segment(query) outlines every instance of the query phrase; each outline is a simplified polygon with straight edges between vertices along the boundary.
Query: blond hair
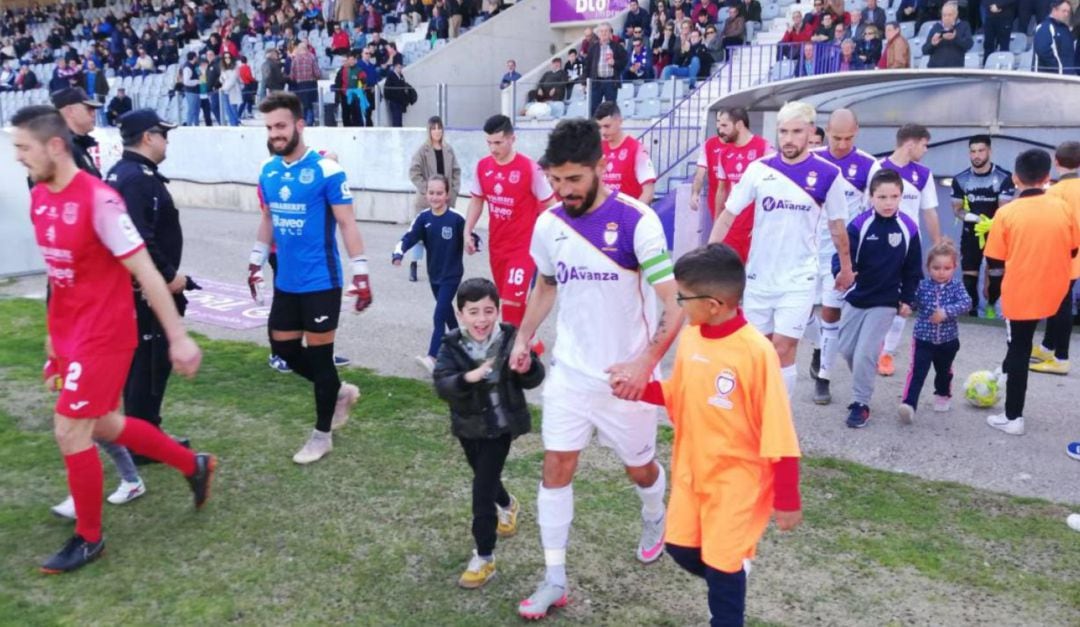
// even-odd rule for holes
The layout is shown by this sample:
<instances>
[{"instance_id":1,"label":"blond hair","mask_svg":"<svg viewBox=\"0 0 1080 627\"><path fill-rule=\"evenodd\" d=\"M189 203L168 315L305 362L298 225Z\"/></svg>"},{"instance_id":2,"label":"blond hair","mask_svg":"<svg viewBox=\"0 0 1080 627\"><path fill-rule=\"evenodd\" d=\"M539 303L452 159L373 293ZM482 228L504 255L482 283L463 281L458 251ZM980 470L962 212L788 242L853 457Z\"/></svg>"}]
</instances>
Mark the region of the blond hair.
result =
<instances>
[{"instance_id":1,"label":"blond hair","mask_svg":"<svg viewBox=\"0 0 1080 627\"><path fill-rule=\"evenodd\" d=\"M811 125L815 124L816 115L816 111L814 107L807 103L799 101L792 101L787 103L781 108L777 114L777 124L780 125L792 120L800 120Z\"/></svg>"},{"instance_id":2,"label":"blond hair","mask_svg":"<svg viewBox=\"0 0 1080 627\"><path fill-rule=\"evenodd\" d=\"M959 253L955 244L950 238L944 237L928 250L926 263L928 268L934 259L938 257L950 257L954 263L954 265L958 264Z\"/></svg>"}]
</instances>

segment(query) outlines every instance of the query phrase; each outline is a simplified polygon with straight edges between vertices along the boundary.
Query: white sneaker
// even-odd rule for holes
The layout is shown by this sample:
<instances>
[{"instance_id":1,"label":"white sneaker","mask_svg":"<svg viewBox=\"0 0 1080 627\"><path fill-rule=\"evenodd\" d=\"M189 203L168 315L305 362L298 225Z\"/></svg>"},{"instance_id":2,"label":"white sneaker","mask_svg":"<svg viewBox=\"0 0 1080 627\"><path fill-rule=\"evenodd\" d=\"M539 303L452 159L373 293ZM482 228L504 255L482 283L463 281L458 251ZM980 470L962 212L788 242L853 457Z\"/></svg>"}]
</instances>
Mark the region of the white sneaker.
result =
<instances>
[{"instance_id":1,"label":"white sneaker","mask_svg":"<svg viewBox=\"0 0 1080 627\"><path fill-rule=\"evenodd\" d=\"M641 562L647 564L655 562L663 555L664 549L664 536L666 512L658 520L652 521L642 520L642 532L636 554L637 559Z\"/></svg>"},{"instance_id":2,"label":"white sneaker","mask_svg":"<svg viewBox=\"0 0 1080 627\"><path fill-rule=\"evenodd\" d=\"M1025 434L1024 417L1019 417L1014 420L1008 420L1005 414L988 415L987 424L991 427L997 429L1007 434L1019 436Z\"/></svg>"},{"instance_id":3,"label":"white sneaker","mask_svg":"<svg viewBox=\"0 0 1080 627\"><path fill-rule=\"evenodd\" d=\"M1080 532L1080 514L1074 513L1069 515L1066 521L1068 526L1072 529L1076 531Z\"/></svg>"},{"instance_id":4,"label":"white sneaker","mask_svg":"<svg viewBox=\"0 0 1080 627\"><path fill-rule=\"evenodd\" d=\"M337 430L343 427L348 422L352 408L356 404L360 397L360 392L357 386L349 383L342 383L339 389L331 426L331 430Z\"/></svg>"},{"instance_id":5,"label":"white sneaker","mask_svg":"<svg viewBox=\"0 0 1080 627\"><path fill-rule=\"evenodd\" d=\"M298 464L305 465L318 461L331 452L332 448L332 436L328 433L325 434L313 429L312 435L302 448L293 457L293 461Z\"/></svg>"},{"instance_id":6,"label":"white sneaker","mask_svg":"<svg viewBox=\"0 0 1080 627\"><path fill-rule=\"evenodd\" d=\"M420 366L422 367L430 374L434 372L435 365L435 361L432 357L427 355L417 356L416 355L415 359Z\"/></svg>"},{"instance_id":7,"label":"white sneaker","mask_svg":"<svg viewBox=\"0 0 1080 627\"><path fill-rule=\"evenodd\" d=\"M114 493L107 497L108 502L112 504L118 505L127 503L145 494L146 490L145 483L140 479L136 482L132 482L122 481Z\"/></svg>"},{"instance_id":8,"label":"white sneaker","mask_svg":"<svg viewBox=\"0 0 1080 627\"><path fill-rule=\"evenodd\" d=\"M939 396L935 395L933 399L933 411L941 413L948 412L951 410L951 398L946 396Z\"/></svg>"},{"instance_id":9,"label":"white sneaker","mask_svg":"<svg viewBox=\"0 0 1080 627\"><path fill-rule=\"evenodd\" d=\"M56 516L72 520L76 520L76 514L73 496L68 495L66 499L57 505L52 507L50 511Z\"/></svg>"},{"instance_id":10,"label":"white sneaker","mask_svg":"<svg viewBox=\"0 0 1080 627\"><path fill-rule=\"evenodd\" d=\"M898 410L898 418L901 424L908 425L914 424L915 410L912 406L905 403L900 403Z\"/></svg>"}]
</instances>

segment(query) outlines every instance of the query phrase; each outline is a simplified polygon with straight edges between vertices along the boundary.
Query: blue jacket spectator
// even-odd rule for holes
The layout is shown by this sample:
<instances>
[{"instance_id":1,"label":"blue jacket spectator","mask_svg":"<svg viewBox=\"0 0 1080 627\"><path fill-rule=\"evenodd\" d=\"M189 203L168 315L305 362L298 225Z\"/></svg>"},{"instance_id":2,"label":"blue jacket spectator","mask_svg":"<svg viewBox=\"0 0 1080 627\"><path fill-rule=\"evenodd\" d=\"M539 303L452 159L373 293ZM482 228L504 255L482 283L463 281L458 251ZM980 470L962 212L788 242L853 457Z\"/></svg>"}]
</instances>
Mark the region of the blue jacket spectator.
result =
<instances>
[{"instance_id":1,"label":"blue jacket spectator","mask_svg":"<svg viewBox=\"0 0 1080 627\"><path fill-rule=\"evenodd\" d=\"M1071 6L1067 0L1062 0L1052 7L1051 13L1036 29L1034 39L1034 50L1037 61L1037 71L1041 72L1061 74L1076 74L1076 52L1074 40L1067 24L1071 11Z\"/></svg>"},{"instance_id":2,"label":"blue jacket spectator","mask_svg":"<svg viewBox=\"0 0 1080 627\"><path fill-rule=\"evenodd\" d=\"M970 26L958 18L956 5L948 4L942 9L942 21L934 24L931 28L922 47L923 54L929 57L928 68L964 68L965 55L975 44Z\"/></svg>"},{"instance_id":3,"label":"blue jacket spectator","mask_svg":"<svg viewBox=\"0 0 1080 627\"><path fill-rule=\"evenodd\" d=\"M959 339L957 319L971 309L971 298L960 281L953 280L946 283L938 283L929 278L925 278L919 284L912 307L916 312L916 320L913 334L915 339L940 344ZM945 321L935 325L929 320L937 308L943 309L947 317Z\"/></svg>"}]
</instances>

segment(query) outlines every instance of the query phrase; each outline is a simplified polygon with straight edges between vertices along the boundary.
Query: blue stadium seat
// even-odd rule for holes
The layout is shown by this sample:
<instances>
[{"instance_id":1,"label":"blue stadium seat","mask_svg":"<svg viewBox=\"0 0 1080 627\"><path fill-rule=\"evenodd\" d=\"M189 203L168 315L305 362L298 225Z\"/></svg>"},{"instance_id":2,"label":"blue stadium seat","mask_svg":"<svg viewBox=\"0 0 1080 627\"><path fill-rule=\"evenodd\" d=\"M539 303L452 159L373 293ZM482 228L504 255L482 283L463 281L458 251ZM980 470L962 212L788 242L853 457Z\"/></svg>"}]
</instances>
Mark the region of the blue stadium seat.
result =
<instances>
[{"instance_id":1,"label":"blue stadium seat","mask_svg":"<svg viewBox=\"0 0 1080 627\"><path fill-rule=\"evenodd\" d=\"M1026 34L1013 32L1011 36L1009 48L1010 52L1018 54L1024 52L1028 47L1028 39Z\"/></svg>"},{"instance_id":2,"label":"blue stadium seat","mask_svg":"<svg viewBox=\"0 0 1080 627\"><path fill-rule=\"evenodd\" d=\"M641 85L637 92L636 99L638 102L648 99L655 99L659 97L660 91L660 87L659 83L655 81L647 82Z\"/></svg>"},{"instance_id":3,"label":"blue stadium seat","mask_svg":"<svg viewBox=\"0 0 1080 627\"><path fill-rule=\"evenodd\" d=\"M627 100L619 100L618 105L623 118L630 118L634 117L636 109L636 104L634 100L631 99Z\"/></svg>"},{"instance_id":4,"label":"blue stadium seat","mask_svg":"<svg viewBox=\"0 0 1080 627\"><path fill-rule=\"evenodd\" d=\"M624 82L619 88L616 99L618 103L626 100L632 100L634 97L634 85L630 82Z\"/></svg>"},{"instance_id":5,"label":"blue stadium seat","mask_svg":"<svg viewBox=\"0 0 1080 627\"><path fill-rule=\"evenodd\" d=\"M965 54L964 61L964 67L971 69L981 69L982 65L982 51L972 51Z\"/></svg>"},{"instance_id":6,"label":"blue stadium seat","mask_svg":"<svg viewBox=\"0 0 1080 627\"><path fill-rule=\"evenodd\" d=\"M634 118L643 119L649 119L659 117L661 113L661 105L660 100L656 98L637 102L635 109Z\"/></svg>"},{"instance_id":7,"label":"blue stadium seat","mask_svg":"<svg viewBox=\"0 0 1080 627\"><path fill-rule=\"evenodd\" d=\"M914 22L900 22L900 31L904 38L909 40L915 36L915 27Z\"/></svg>"},{"instance_id":8,"label":"blue stadium seat","mask_svg":"<svg viewBox=\"0 0 1080 627\"><path fill-rule=\"evenodd\" d=\"M985 61L984 68L994 70L1014 70L1015 58L1012 52L999 51L990 54Z\"/></svg>"},{"instance_id":9,"label":"blue stadium seat","mask_svg":"<svg viewBox=\"0 0 1080 627\"><path fill-rule=\"evenodd\" d=\"M925 41L928 38L930 30L937 24L940 22L937 21L929 21L923 23L919 29L918 34L918 38Z\"/></svg>"},{"instance_id":10,"label":"blue stadium seat","mask_svg":"<svg viewBox=\"0 0 1080 627\"><path fill-rule=\"evenodd\" d=\"M571 100L566 111L566 117L579 118L583 118L588 117L588 106L584 99L580 100Z\"/></svg>"}]
</instances>

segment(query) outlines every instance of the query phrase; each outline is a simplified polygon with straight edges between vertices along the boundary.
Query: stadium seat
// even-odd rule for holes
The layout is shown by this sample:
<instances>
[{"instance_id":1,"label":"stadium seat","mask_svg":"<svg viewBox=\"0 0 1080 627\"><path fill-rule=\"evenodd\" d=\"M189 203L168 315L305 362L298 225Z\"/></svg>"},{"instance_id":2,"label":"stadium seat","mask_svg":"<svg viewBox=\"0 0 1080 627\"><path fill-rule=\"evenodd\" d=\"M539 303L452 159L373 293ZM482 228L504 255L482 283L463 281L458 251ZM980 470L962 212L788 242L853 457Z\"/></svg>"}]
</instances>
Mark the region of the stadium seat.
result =
<instances>
[{"instance_id":1,"label":"stadium seat","mask_svg":"<svg viewBox=\"0 0 1080 627\"><path fill-rule=\"evenodd\" d=\"M563 102L557 101L549 101L548 103L550 107L551 112L551 116L556 118L563 117L566 111L566 106Z\"/></svg>"},{"instance_id":2,"label":"stadium seat","mask_svg":"<svg viewBox=\"0 0 1080 627\"><path fill-rule=\"evenodd\" d=\"M585 118L589 116L587 103L583 100L572 100L566 110L566 117L579 118Z\"/></svg>"},{"instance_id":3,"label":"stadium seat","mask_svg":"<svg viewBox=\"0 0 1080 627\"><path fill-rule=\"evenodd\" d=\"M886 22L893 22L897 21L897 10L890 8L886 10Z\"/></svg>"},{"instance_id":4,"label":"stadium seat","mask_svg":"<svg viewBox=\"0 0 1080 627\"><path fill-rule=\"evenodd\" d=\"M936 21L929 21L923 23L919 29L918 34L917 33L918 38L924 41L928 38L930 30L936 25L940 23Z\"/></svg>"},{"instance_id":5,"label":"stadium seat","mask_svg":"<svg viewBox=\"0 0 1080 627\"><path fill-rule=\"evenodd\" d=\"M971 69L981 69L982 65L982 55L981 51L973 51L965 54L964 61L964 67Z\"/></svg>"},{"instance_id":6,"label":"stadium seat","mask_svg":"<svg viewBox=\"0 0 1080 627\"><path fill-rule=\"evenodd\" d=\"M917 64L917 68L924 69L928 68L930 57L928 56L923 56L918 59Z\"/></svg>"},{"instance_id":7,"label":"stadium seat","mask_svg":"<svg viewBox=\"0 0 1080 627\"><path fill-rule=\"evenodd\" d=\"M785 8L794 4L795 4L795 0L779 0L779 4L781 7L785 7Z\"/></svg>"},{"instance_id":8,"label":"stadium seat","mask_svg":"<svg viewBox=\"0 0 1080 627\"><path fill-rule=\"evenodd\" d=\"M774 82L791 78L794 74L796 67L796 61L789 59L783 59L771 68L769 74L770 82Z\"/></svg>"},{"instance_id":9,"label":"stadium seat","mask_svg":"<svg viewBox=\"0 0 1080 627\"><path fill-rule=\"evenodd\" d=\"M621 114L624 118L633 118L636 110L636 105L635 100L629 99L618 103Z\"/></svg>"},{"instance_id":10,"label":"stadium seat","mask_svg":"<svg viewBox=\"0 0 1080 627\"><path fill-rule=\"evenodd\" d=\"M900 32L903 37L908 40L912 39L915 35L915 31L914 22L900 22Z\"/></svg>"},{"instance_id":11,"label":"stadium seat","mask_svg":"<svg viewBox=\"0 0 1080 627\"><path fill-rule=\"evenodd\" d=\"M910 54L911 58L913 61L923 56L923 52L922 48L923 44L923 40L919 38L909 38Z\"/></svg>"},{"instance_id":12,"label":"stadium seat","mask_svg":"<svg viewBox=\"0 0 1080 627\"><path fill-rule=\"evenodd\" d=\"M985 61L984 68L992 70L1010 70L1014 69L1015 57L1011 52L998 51L990 54Z\"/></svg>"},{"instance_id":13,"label":"stadium seat","mask_svg":"<svg viewBox=\"0 0 1080 627\"><path fill-rule=\"evenodd\" d=\"M660 100L666 103L683 98L687 90L687 81L681 80L673 80L664 81L660 93Z\"/></svg>"},{"instance_id":14,"label":"stadium seat","mask_svg":"<svg viewBox=\"0 0 1080 627\"><path fill-rule=\"evenodd\" d=\"M643 119L649 119L659 117L661 113L661 105L660 100L656 98L653 98L648 100L638 102L635 108L634 118Z\"/></svg>"},{"instance_id":15,"label":"stadium seat","mask_svg":"<svg viewBox=\"0 0 1080 627\"><path fill-rule=\"evenodd\" d=\"M638 90L635 99L640 102L649 99L655 99L659 97L660 91L660 87L659 82L655 81L643 83Z\"/></svg>"},{"instance_id":16,"label":"stadium seat","mask_svg":"<svg viewBox=\"0 0 1080 627\"><path fill-rule=\"evenodd\" d=\"M762 21L778 18L780 14L780 6L777 4L767 4L762 7Z\"/></svg>"},{"instance_id":17,"label":"stadium seat","mask_svg":"<svg viewBox=\"0 0 1080 627\"><path fill-rule=\"evenodd\" d=\"M746 37L745 41L748 43L753 42L756 33L759 27L757 22L746 22L745 25L746 33Z\"/></svg>"},{"instance_id":18,"label":"stadium seat","mask_svg":"<svg viewBox=\"0 0 1080 627\"><path fill-rule=\"evenodd\" d=\"M633 100L634 96L634 85L630 82L624 82L620 87L617 94L616 99L617 102L622 102L626 100Z\"/></svg>"},{"instance_id":19,"label":"stadium seat","mask_svg":"<svg viewBox=\"0 0 1080 627\"><path fill-rule=\"evenodd\" d=\"M1028 39L1025 33L1017 33L1013 32L1011 36L1009 47L1010 52L1017 54L1021 53L1027 50L1028 46Z\"/></svg>"},{"instance_id":20,"label":"stadium seat","mask_svg":"<svg viewBox=\"0 0 1080 627\"><path fill-rule=\"evenodd\" d=\"M1034 71L1034 49L1029 49L1016 55L1016 68L1021 71Z\"/></svg>"}]
</instances>

